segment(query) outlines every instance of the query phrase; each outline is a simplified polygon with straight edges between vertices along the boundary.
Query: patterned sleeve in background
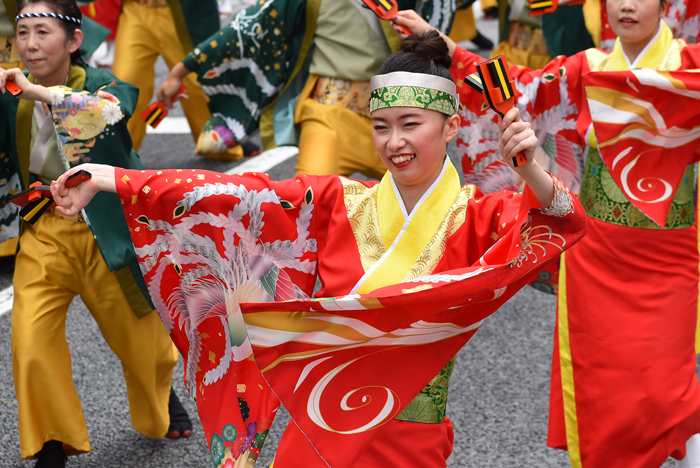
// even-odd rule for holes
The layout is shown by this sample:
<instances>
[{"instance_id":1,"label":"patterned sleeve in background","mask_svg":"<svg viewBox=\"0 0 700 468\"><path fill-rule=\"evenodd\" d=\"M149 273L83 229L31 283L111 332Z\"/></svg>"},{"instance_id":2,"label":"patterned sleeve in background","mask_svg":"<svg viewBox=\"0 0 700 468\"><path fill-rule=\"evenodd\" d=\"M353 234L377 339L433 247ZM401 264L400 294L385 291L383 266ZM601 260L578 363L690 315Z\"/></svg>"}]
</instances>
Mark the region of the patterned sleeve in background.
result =
<instances>
[{"instance_id":1,"label":"patterned sleeve in background","mask_svg":"<svg viewBox=\"0 0 700 468\"><path fill-rule=\"evenodd\" d=\"M575 193L579 191L584 164L583 150L585 145L576 128L577 120L582 109L579 101L582 94L580 76L585 67L586 56L582 53L570 57L558 56L541 70L531 70L518 66L510 66L509 77L515 81L517 93L516 104L523 120L531 123L540 143L535 156L541 166L558 177ZM462 162L462 167L467 183L474 183L486 193L505 189L516 191L522 189L522 181L516 179L516 175L498 154L498 115L485 105L482 97L463 81L470 74L476 72L476 65L484 59L458 47L453 57L453 64L450 71L457 85L461 106L460 113L462 120L457 146Z\"/></svg>"},{"instance_id":2,"label":"patterned sleeve in background","mask_svg":"<svg viewBox=\"0 0 700 468\"><path fill-rule=\"evenodd\" d=\"M196 72L204 93L211 98L209 106L213 116L205 126L197 144L196 154L225 151L237 145L240 140L257 129L262 111L277 97L289 78L300 51L306 20L306 0L262 0L239 12L228 25L197 46L183 62L187 69Z\"/></svg>"},{"instance_id":3,"label":"patterned sleeve in background","mask_svg":"<svg viewBox=\"0 0 700 468\"><path fill-rule=\"evenodd\" d=\"M120 85L114 82L110 85L102 87L93 94L82 90L75 90L62 86L58 86L49 88L51 100L52 112L58 136L58 142L69 166L73 166L85 162L101 162L92 157L91 151L111 136L124 139L129 134L126 125L133 109L129 104L133 96L128 96L126 104L121 102L119 98L113 92L122 95ZM126 84L125 89L132 91L133 86ZM130 148L130 142L126 147Z\"/></svg>"}]
</instances>

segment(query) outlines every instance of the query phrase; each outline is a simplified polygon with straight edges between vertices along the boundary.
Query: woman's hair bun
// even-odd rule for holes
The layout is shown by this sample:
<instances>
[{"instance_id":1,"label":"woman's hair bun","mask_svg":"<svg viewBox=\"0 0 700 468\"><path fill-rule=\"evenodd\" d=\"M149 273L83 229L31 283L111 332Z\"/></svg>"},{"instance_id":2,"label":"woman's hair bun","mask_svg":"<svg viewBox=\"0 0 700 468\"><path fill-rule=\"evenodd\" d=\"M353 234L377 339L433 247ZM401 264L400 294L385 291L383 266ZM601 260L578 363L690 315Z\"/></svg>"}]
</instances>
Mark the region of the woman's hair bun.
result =
<instances>
[{"instance_id":1,"label":"woman's hair bun","mask_svg":"<svg viewBox=\"0 0 700 468\"><path fill-rule=\"evenodd\" d=\"M431 30L422 34L413 34L409 36L403 41L399 50L406 53L413 55L418 59L428 61L432 61L442 66L448 70L451 66L452 60L449 54L449 50L446 42L440 35L438 31Z\"/></svg>"},{"instance_id":2,"label":"woman's hair bun","mask_svg":"<svg viewBox=\"0 0 700 468\"><path fill-rule=\"evenodd\" d=\"M435 29L422 34L413 34L404 39L399 51L388 57L378 72L378 76L394 72L407 72L429 74L452 80L449 70L452 62L447 44Z\"/></svg>"}]
</instances>

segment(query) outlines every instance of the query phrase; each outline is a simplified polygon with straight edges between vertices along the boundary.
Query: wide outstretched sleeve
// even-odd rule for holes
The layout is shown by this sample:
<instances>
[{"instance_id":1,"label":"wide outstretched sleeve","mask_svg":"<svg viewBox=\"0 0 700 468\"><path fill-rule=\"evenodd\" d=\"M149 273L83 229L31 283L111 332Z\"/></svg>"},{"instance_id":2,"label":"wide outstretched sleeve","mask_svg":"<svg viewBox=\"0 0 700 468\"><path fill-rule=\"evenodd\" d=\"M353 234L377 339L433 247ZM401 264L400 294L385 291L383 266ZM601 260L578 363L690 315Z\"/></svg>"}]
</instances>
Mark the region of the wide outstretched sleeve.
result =
<instances>
[{"instance_id":1,"label":"wide outstretched sleeve","mask_svg":"<svg viewBox=\"0 0 700 468\"><path fill-rule=\"evenodd\" d=\"M324 209L325 199L332 207L339 198L335 192L343 189L334 177L303 177L277 182L262 174L227 175L195 170L136 171L117 169L115 180L136 252L149 292L162 321L185 361L185 384L196 402L215 466L219 466L229 459L253 462L260 452L279 405L255 363L239 306L246 302L269 302L305 299L312 293L316 282L317 258L317 235L327 236L325 225L318 226L319 211Z\"/></svg>"}]
</instances>

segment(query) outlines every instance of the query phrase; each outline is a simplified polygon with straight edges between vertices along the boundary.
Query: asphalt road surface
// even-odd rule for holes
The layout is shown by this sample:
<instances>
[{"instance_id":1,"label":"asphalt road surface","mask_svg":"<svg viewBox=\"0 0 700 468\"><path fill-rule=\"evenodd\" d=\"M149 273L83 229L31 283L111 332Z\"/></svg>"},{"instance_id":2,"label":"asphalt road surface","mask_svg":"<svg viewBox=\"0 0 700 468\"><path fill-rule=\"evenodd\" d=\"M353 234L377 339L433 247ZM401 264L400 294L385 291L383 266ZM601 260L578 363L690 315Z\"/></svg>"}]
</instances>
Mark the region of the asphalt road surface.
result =
<instances>
[{"instance_id":1,"label":"asphalt road surface","mask_svg":"<svg viewBox=\"0 0 700 468\"><path fill-rule=\"evenodd\" d=\"M546 447L549 380L555 310L555 297L526 288L488 319L475 336L459 353L450 386L447 414L455 427L455 446L447 467L529 467L569 467L567 453ZM212 467L211 460L194 404L186 395L181 361L177 368L173 383L195 424L194 436L184 440L154 440L143 437L131 428L123 379L119 361L104 342L94 321L80 299L76 298L68 313L66 332L73 360L73 378L82 402L93 450L87 454L69 458L68 467L128 467L147 468ZM20 460L16 397L12 381L10 339L10 312L0 315L0 467L31 467L34 462ZM148 134L139 152L146 168L202 168L219 171L230 170L239 163L206 160L193 155L194 144L190 135L166 134ZM267 467L271 461L281 434L289 418L285 411L280 411L257 466ZM294 157L268 171L275 180L294 176ZM494 23L479 26L491 37L495 36ZM0 276L0 290L11 285L11 276ZM164 66L160 64L159 78L164 78ZM177 109L171 116L183 115ZM663 466L675 466L671 461Z\"/></svg>"}]
</instances>

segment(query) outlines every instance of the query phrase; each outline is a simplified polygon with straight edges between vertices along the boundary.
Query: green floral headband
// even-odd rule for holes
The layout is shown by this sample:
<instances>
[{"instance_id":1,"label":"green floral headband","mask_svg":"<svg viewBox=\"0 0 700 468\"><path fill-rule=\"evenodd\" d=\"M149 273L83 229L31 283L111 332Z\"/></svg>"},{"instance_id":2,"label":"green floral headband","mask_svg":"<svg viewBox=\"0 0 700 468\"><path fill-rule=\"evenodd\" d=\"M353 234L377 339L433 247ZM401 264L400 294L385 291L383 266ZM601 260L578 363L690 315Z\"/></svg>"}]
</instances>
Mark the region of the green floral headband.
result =
<instances>
[{"instance_id":1,"label":"green floral headband","mask_svg":"<svg viewBox=\"0 0 700 468\"><path fill-rule=\"evenodd\" d=\"M457 114L459 104L459 100L456 90L456 85L450 80L433 75L405 72L394 72L387 74L374 76L371 80L370 113L378 109L393 107L411 107L432 110L449 115Z\"/></svg>"}]
</instances>

